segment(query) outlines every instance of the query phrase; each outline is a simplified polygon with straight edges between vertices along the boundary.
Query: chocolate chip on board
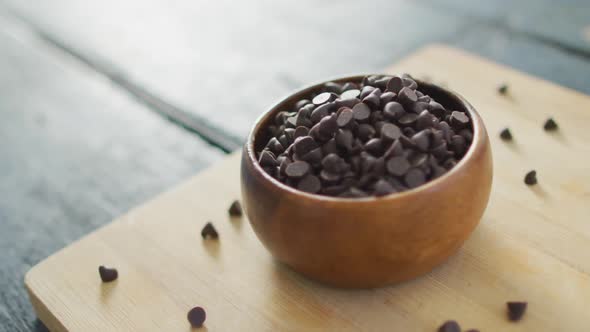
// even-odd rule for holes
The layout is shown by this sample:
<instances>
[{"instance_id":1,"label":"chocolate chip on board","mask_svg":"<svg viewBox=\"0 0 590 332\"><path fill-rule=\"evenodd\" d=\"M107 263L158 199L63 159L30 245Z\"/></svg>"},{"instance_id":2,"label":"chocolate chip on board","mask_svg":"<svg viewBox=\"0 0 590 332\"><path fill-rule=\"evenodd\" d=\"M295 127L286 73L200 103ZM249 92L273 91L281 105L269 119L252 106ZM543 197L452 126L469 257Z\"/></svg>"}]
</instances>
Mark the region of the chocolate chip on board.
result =
<instances>
[{"instance_id":1,"label":"chocolate chip on board","mask_svg":"<svg viewBox=\"0 0 590 332\"><path fill-rule=\"evenodd\" d=\"M515 322L521 320L525 313L527 308L527 302L517 301L513 301L515 302L507 302L507 309L508 319L511 321Z\"/></svg>"},{"instance_id":2,"label":"chocolate chip on board","mask_svg":"<svg viewBox=\"0 0 590 332\"><path fill-rule=\"evenodd\" d=\"M548 118L544 124L544 130L547 131L554 131L558 129L558 125L557 124L553 118Z\"/></svg>"},{"instance_id":3,"label":"chocolate chip on board","mask_svg":"<svg viewBox=\"0 0 590 332\"><path fill-rule=\"evenodd\" d=\"M106 283L114 281L118 278L118 273L117 269L113 268L109 268L101 265L98 269L100 277L102 281L102 282Z\"/></svg>"},{"instance_id":4,"label":"chocolate chip on board","mask_svg":"<svg viewBox=\"0 0 590 332\"><path fill-rule=\"evenodd\" d=\"M217 231L211 222L207 222L205 226L203 228L201 232L201 235L203 239L217 239L219 236Z\"/></svg>"},{"instance_id":5,"label":"chocolate chip on board","mask_svg":"<svg viewBox=\"0 0 590 332\"><path fill-rule=\"evenodd\" d=\"M457 322L453 320L449 320L444 323L439 327L438 332L461 332L461 330L460 326Z\"/></svg>"},{"instance_id":6,"label":"chocolate chip on board","mask_svg":"<svg viewBox=\"0 0 590 332\"><path fill-rule=\"evenodd\" d=\"M241 217L242 215L243 214L241 205L239 201L235 200L236 201L233 201L228 210L228 214L233 217Z\"/></svg>"},{"instance_id":7,"label":"chocolate chip on board","mask_svg":"<svg viewBox=\"0 0 590 332\"><path fill-rule=\"evenodd\" d=\"M501 130L500 134L500 138L505 141L511 141L513 138L511 131L510 132L509 128L505 128Z\"/></svg>"},{"instance_id":8,"label":"chocolate chip on board","mask_svg":"<svg viewBox=\"0 0 590 332\"><path fill-rule=\"evenodd\" d=\"M187 314L187 318L191 326L192 327L197 328L202 327L206 319L206 314L205 310L201 307L196 307L192 308Z\"/></svg>"},{"instance_id":9,"label":"chocolate chip on board","mask_svg":"<svg viewBox=\"0 0 590 332\"><path fill-rule=\"evenodd\" d=\"M536 185L538 181L537 180L537 172L534 170L530 170L532 171L527 172L524 178L524 182L525 184L530 186L532 185Z\"/></svg>"}]
</instances>

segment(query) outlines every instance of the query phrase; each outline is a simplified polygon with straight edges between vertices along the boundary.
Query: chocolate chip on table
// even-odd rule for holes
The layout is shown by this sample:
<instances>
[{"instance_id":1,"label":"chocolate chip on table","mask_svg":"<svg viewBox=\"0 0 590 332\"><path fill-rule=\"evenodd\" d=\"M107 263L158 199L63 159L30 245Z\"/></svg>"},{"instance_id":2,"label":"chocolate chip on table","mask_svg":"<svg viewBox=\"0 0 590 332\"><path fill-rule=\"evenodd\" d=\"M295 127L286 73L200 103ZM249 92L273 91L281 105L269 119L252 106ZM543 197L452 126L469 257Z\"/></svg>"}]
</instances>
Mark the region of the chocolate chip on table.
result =
<instances>
[{"instance_id":1,"label":"chocolate chip on table","mask_svg":"<svg viewBox=\"0 0 590 332\"><path fill-rule=\"evenodd\" d=\"M218 233L211 222L207 222L207 223L203 228L201 232L201 235L203 239L207 239L208 238L213 239L217 239L218 237Z\"/></svg>"},{"instance_id":2,"label":"chocolate chip on table","mask_svg":"<svg viewBox=\"0 0 590 332\"><path fill-rule=\"evenodd\" d=\"M444 323L439 327L438 332L461 332L461 330L460 326L457 322L453 320L449 320Z\"/></svg>"},{"instance_id":3,"label":"chocolate chip on table","mask_svg":"<svg viewBox=\"0 0 590 332\"><path fill-rule=\"evenodd\" d=\"M98 269L101 280L106 283L111 282L117 279L118 277L118 273L117 269L113 268L108 268L104 266L100 265Z\"/></svg>"},{"instance_id":4,"label":"chocolate chip on table","mask_svg":"<svg viewBox=\"0 0 590 332\"><path fill-rule=\"evenodd\" d=\"M239 201L235 200L230 206L228 210L228 214L233 217L241 217L243 212L242 209L241 205Z\"/></svg>"},{"instance_id":5,"label":"chocolate chip on table","mask_svg":"<svg viewBox=\"0 0 590 332\"><path fill-rule=\"evenodd\" d=\"M287 185L309 193L352 198L385 195L413 188L444 174L460 160L473 141L473 130L469 114L460 109L452 112L425 93L409 75L396 76L379 75L364 78L362 83L353 82L329 83L304 98L277 112L267 129L267 137L257 152L260 165L271 176Z\"/></svg>"},{"instance_id":6,"label":"chocolate chip on table","mask_svg":"<svg viewBox=\"0 0 590 332\"><path fill-rule=\"evenodd\" d=\"M499 94L504 95L508 92L508 85L506 84L502 84L498 86L497 90Z\"/></svg>"},{"instance_id":7,"label":"chocolate chip on table","mask_svg":"<svg viewBox=\"0 0 590 332\"><path fill-rule=\"evenodd\" d=\"M544 127L543 127L545 131L554 131L558 129L558 125L557 124L553 118L548 118L544 124Z\"/></svg>"},{"instance_id":8,"label":"chocolate chip on table","mask_svg":"<svg viewBox=\"0 0 590 332\"><path fill-rule=\"evenodd\" d=\"M205 310L201 307L196 307L192 308L187 314L187 318L189 322L193 328L197 328L202 327L206 319L206 314Z\"/></svg>"},{"instance_id":9,"label":"chocolate chip on table","mask_svg":"<svg viewBox=\"0 0 590 332\"><path fill-rule=\"evenodd\" d=\"M514 138L513 137L509 128L505 128L501 130L500 134L500 138L505 141L510 141Z\"/></svg>"},{"instance_id":10,"label":"chocolate chip on table","mask_svg":"<svg viewBox=\"0 0 590 332\"><path fill-rule=\"evenodd\" d=\"M527 172L524 178L524 183L527 185L536 185L537 183L537 174L535 170L530 170L532 171Z\"/></svg>"},{"instance_id":11,"label":"chocolate chip on table","mask_svg":"<svg viewBox=\"0 0 590 332\"><path fill-rule=\"evenodd\" d=\"M507 307L508 319L511 321L515 322L521 320L526 310L527 306L527 302L507 302Z\"/></svg>"}]
</instances>

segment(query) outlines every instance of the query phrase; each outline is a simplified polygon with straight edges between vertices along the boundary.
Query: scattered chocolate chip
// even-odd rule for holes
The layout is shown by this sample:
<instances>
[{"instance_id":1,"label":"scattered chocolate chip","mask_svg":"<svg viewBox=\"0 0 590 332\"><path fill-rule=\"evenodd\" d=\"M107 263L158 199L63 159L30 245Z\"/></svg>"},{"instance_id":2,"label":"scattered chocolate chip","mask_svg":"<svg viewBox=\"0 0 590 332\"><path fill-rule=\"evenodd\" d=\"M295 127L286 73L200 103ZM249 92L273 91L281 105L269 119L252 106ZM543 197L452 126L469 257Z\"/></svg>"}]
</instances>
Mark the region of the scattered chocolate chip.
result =
<instances>
[{"instance_id":1,"label":"scattered chocolate chip","mask_svg":"<svg viewBox=\"0 0 590 332\"><path fill-rule=\"evenodd\" d=\"M521 320L526 310L527 306L527 302L507 302L507 305L508 319L515 322Z\"/></svg>"},{"instance_id":2,"label":"scattered chocolate chip","mask_svg":"<svg viewBox=\"0 0 590 332\"><path fill-rule=\"evenodd\" d=\"M187 318L192 327L197 328L202 327L206 319L206 314L205 310L201 307L196 307L192 308L187 314Z\"/></svg>"},{"instance_id":3,"label":"scattered chocolate chip","mask_svg":"<svg viewBox=\"0 0 590 332\"><path fill-rule=\"evenodd\" d=\"M508 92L508 85L506 84L502 84L498 86L497 90L499 94L504 95Z\"/></svg>"},{"instance_id":4,"label":"scattered chocolate chip","mask_svg":"<svg viewBox=\"0 0 590 332\"><path fill-rule=\"evenodd\" d=\"M524 179L524 183L527 185L536 185L537 183L537 174L535 170L531 170L525 175Z\"/></svg>"},{"instance_id":5,"label":"scattered chocolate chip","mask_svg":"<svg viewBox=\"0 0 590 332\"><path fill-rule=\"evenodd\" d=\"M106 283L111 282L117 279L118 277L118 273L117 269L113 268L108 268L104 266L100 265L98 269L101 280Z\"/></svg>"},{"instance_id":6,"label":"scattered chocolate chip","mask_svg":"<svg viewBox=\"0 0 590 332\"><path fill-rule=\"evenodd\" d=\"M201 235L203 239L207 239L208 238L213 239L217 239L218 237L218 233L211 222L207 222L207 223L203 228L201 232Z\"/></svg>"},{"instance_id":7,"label":"scattered chocolate chip","mask_svg":"<svg viewBox=\"0 0 590 332\"><path fill-rule=\"evenodd\" d=\"M547 131L554 131L558 129L558 125L557 124L553 118L548 118L544 124L544 130Z\"/></svg>"},{"instance_id":8,"label":"scattered chocolate chip","mask_svg":"<svg viewBox=\"0 0 590 332\"><path fill-rule=\"evenodd\" d=\"M505 141L510 141L514 138L513 137L509 128L504 128L500 133L500 138Z\"/></svg>"},{"instance_id":9,"label":"scattered chocolate chip","mask_svg":"<svg viewBox=\"0 0 590 332\"><path fill-rule=\"evenodd\" d=\"M230 206L228 210L229 215L233 217L241 217L242 215L242 209L241 205L239 201L235 200Z\"/></svg>"},{"instance_id":10,"label":"scattered chocolate chip","mask_svg":"<svg viewBox=\"0 0 590 332\"><path fill-rule=\"evenodd\" d=\"M453 320L448 320L450 321L447 321L439 327L438 332L461 332L461 330L460 326L457 322Z\"/></svg>"}]
</instances>

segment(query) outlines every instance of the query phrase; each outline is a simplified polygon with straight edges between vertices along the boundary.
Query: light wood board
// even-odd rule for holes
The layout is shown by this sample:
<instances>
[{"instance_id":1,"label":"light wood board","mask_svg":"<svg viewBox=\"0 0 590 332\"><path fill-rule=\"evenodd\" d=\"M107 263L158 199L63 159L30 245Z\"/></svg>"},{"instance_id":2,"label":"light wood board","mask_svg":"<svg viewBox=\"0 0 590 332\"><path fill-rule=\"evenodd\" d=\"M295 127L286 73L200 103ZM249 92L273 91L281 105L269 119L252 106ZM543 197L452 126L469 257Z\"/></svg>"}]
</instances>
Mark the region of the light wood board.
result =
<instances>
[{"instance_id":1,"label":"light wood board","mask_svg":"<svg viewBox=\"0 0 590 332\"><path fill-rule=\"evenodd\" d=\"M258 241L246 219L229 219L227 209L232 200L239 198L239 158L237 154L65 248L31 269L24 280L32 302L40 319L53 331L189 331L186 312L195 305L206 307L208 315L204 330L217 331L387 331L434 331L446 319L455 319L465 328L478 328L482 331L590 331L590 146L590 97L529 76L451 48L435 45L421 50L390 68L388 72L409 72L418 77L427 74L434 82L446 84L466 97L483 116L492 142L495 172L492 196L481 224L455 257L426 276L400 285L374 290L340 290L319 285L300 276L274 261ZM524 300L529 302L528 312L520 323L511 323L506 320L505 301ZM101 284L96 267L101 264L118 267L120 278L113 284ZM212 220L220 233L220 241L202 241L199 234L202 226ZM523 184L524 174L531 169L538 170L539 185L529 188ZM541 127L548 116L554 116L561 129L555 133L545 133ZM508 124L516 139L511 143L500 142L497 133ZM510 94L500 97L495 90L500 82L508 82Z\"/></svg>"}]
</instances>

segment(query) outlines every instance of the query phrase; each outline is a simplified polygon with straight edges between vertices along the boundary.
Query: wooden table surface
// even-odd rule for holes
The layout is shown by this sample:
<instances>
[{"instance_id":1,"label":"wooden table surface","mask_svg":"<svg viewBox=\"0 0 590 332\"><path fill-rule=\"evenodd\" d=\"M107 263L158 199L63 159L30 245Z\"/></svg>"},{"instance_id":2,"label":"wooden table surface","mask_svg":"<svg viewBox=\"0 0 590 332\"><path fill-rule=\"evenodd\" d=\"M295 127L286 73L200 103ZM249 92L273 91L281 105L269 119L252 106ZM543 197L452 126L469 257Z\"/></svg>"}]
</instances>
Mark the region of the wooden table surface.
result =
<instances>
[{"instance_id":1,"label":"wooden table surface","mask_svg":"<svg viewBox=\"0 0 590 332\"><path fill-rule=\"evenodd\" d=\"M463 48L496 61L583 92L590 93L590 2L582 0L555 3L549 0L503 1L431 0L409 1L339 1L285 0L217 1L111 0L84 2L73 0L35 1L30 0L0 0L0 231L0 331L46 330L35 318L23 285L24 272L43 258L136 205L192 175L239 146L254 118L274 101L306 82L353 72L378 71L428 43L437 42Z\"/></svg>"}]
</instances>

